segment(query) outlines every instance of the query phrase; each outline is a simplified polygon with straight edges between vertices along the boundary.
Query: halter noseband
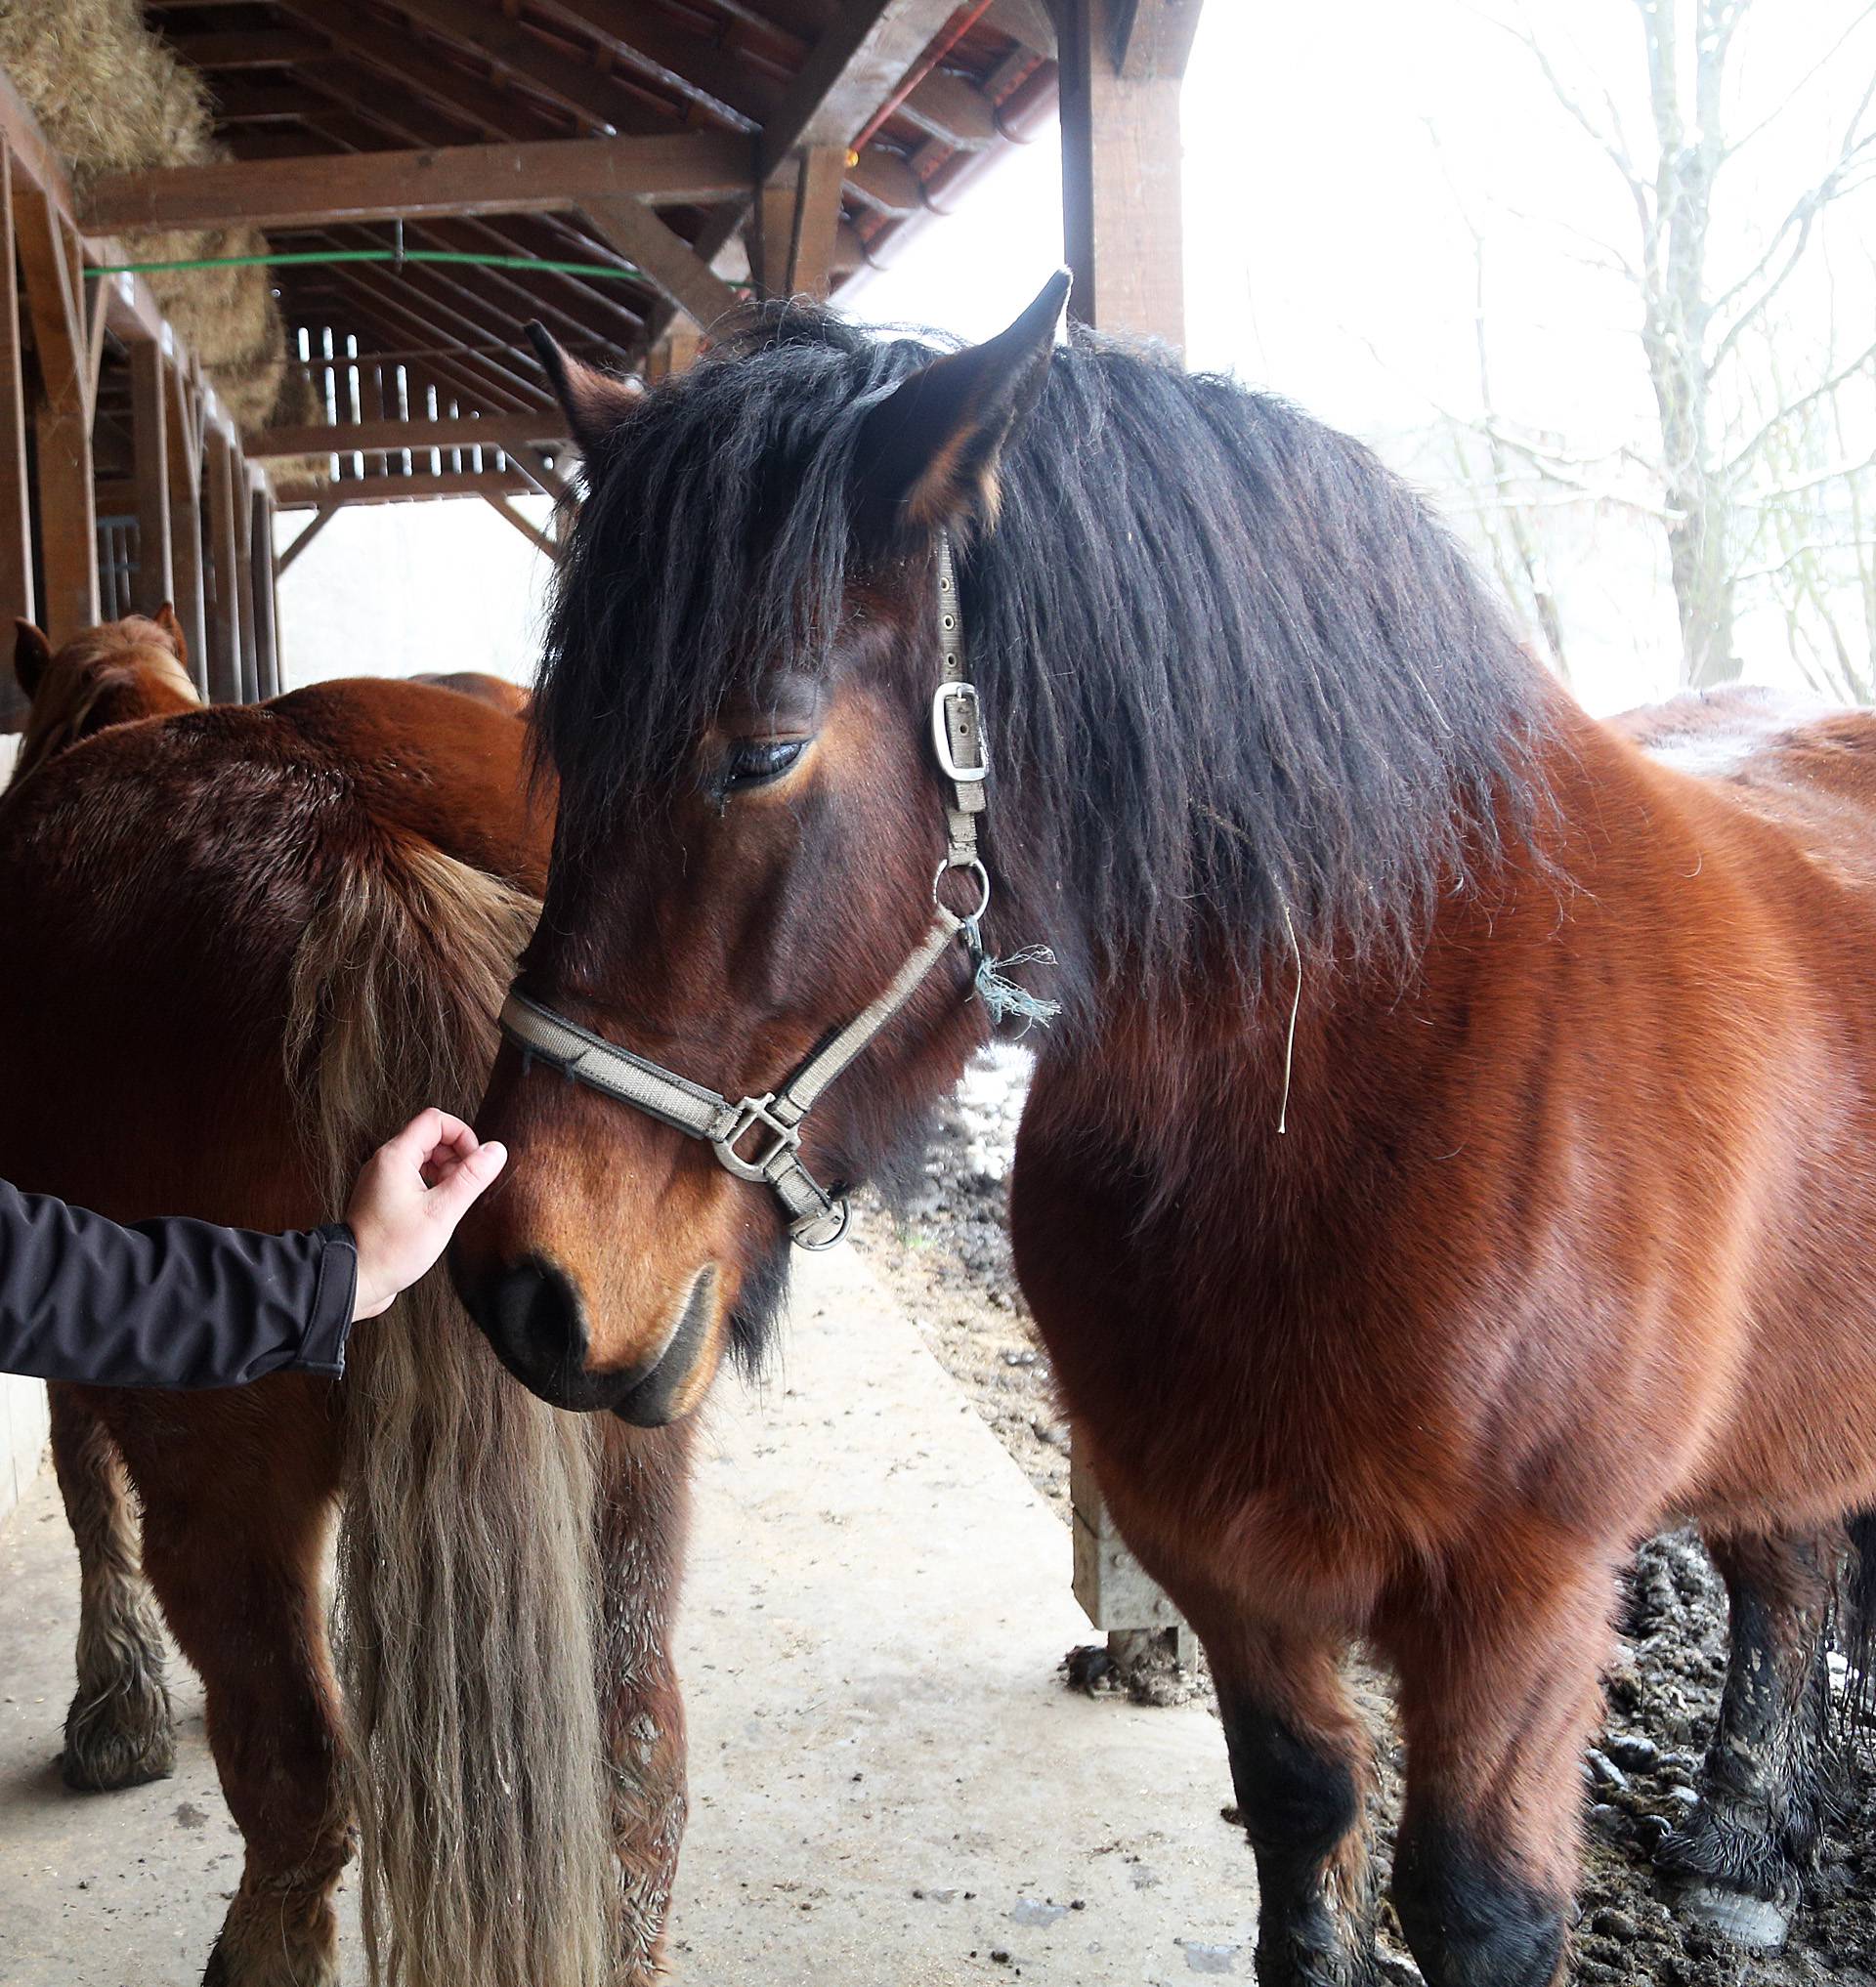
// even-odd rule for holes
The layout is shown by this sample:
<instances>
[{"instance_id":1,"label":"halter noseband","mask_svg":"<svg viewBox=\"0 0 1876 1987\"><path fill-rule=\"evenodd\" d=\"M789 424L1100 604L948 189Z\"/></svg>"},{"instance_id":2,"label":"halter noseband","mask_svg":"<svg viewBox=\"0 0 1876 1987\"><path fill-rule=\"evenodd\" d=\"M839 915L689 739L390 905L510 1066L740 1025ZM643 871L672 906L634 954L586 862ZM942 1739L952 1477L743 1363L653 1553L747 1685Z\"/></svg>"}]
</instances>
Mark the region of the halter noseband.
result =
<instances>
[{"instance_id":1,"label":"halter noseband","mask_svg":"<svg viewBox=\"0 0 1876 1987\"><path fill-rule=\"evenodd\" d=\"M737 1102L602 1038L511 989L500 1015L501 1032L525 1054L709 1146L722 1165L738 1178L770 1186L782 1205L791 1239L806 1249L828 1249L841 1239L848 1225L848 1198L823 1190L805 1167L799 1154L802 1120L821 1095L910 1000L956 937L980 959L979 922L990 903L991 883L978 853L977 816L984 811L987 757L976 690L966 675L963 631L954 561L948 533L938 540L938 612L942 671L931 704L932 740L946 785L947 854L932 877L933 922L886 991L865 1010L815 1048L776 1090ZM976 908L959 917L939 902L938 889L948 870L971 871L980 893Z\"/></svg>"}]
</instances>

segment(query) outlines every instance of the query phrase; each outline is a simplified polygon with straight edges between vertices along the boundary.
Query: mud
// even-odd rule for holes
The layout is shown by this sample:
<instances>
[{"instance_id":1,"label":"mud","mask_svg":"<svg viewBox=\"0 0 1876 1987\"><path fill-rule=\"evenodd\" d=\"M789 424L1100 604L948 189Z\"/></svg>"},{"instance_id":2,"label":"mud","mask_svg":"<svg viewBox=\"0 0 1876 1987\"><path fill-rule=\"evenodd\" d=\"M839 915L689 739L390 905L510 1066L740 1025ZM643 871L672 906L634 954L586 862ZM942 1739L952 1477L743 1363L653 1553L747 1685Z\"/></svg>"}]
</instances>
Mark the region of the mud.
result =
<instances>
[{"instance_id":1,"label":"mud","mask_svg":"<svg viewBox=\"0 0 1876 1987\"><path fill-rule=\"evenodd\" d=\"M1575 1938L1573 1980L1601 1987L1876 1987L1876 1779L1870 1771L1871 1733L1842 1748L1836 1807L1813 1878L1782 1952L1749 1952L1674 1916L1655 1881L1649 1853L1666 1827L1684 1814L1719 1699L1726 1652L1726 1595L1696 1538L1677 1535L1651 1542L1639 1553L1607 1681L1607 1720L1585 1761L1585 1873ZM946 1113L923 1178L899 1231L877 1205L855 1223L859 1245L911 1310L931 1349L1064 1523L1069 1519L1067 1440L1048 1364L1015 1286L1006 1225L1007 1178L1028 1066L1021 1052L1002 1047L975 1064ZM1351 1681L1377 1738L1380 1786L1376 1824L1381 1855L1390 1858L1402 1764L1385 1678L1359 1665ZM1065 1656L1064 1686L1120 1691L1150 1702L1160 1693L1209 1695L1204 1675L1129 1677L1105 1669L1093 1647ZM1390 1982L1418 1982L1388 1908L1383 1907L1384 1977Z\"/></svg>"}]
</instances>

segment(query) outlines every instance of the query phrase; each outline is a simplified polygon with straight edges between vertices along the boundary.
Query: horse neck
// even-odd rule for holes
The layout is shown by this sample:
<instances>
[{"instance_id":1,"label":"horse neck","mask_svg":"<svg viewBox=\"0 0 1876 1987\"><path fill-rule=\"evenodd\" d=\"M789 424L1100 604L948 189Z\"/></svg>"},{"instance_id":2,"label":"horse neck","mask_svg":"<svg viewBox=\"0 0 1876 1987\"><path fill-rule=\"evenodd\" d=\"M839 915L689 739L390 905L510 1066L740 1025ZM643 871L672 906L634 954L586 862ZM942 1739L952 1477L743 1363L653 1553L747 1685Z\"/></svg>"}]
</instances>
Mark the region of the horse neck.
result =
<instances>
[{"instance_id":1,"label":"horse neck","mask_svg":"<svg viewBox=\"0 0 1876 1987\"><path fill-rule=\"evenodd\" d=\"M149 718L170 716L197 708L200 700L158 670L134 660L126 664L113 664L87 680L36 700L28 715L15 773L16 780L85 739L112 727Z\"/></svg>"},{"instance_id":2,"label":"horse neck","mask_svg":"<svg viewBox=\"0 0 1876 1987\"><path fill-rule=\"evenodd\" d=\"M1198 1177L1253 1183L1268 1168L1320 1179L1326 1193L1347 1178L1350 1155L1383 1147L1436 1120L1454 1078L1453 1054L1475 1055L1466 1031L1511 984L1529 994L1559 959L1553 942L1568 909L1572 868L1595 836L1598 897L1620 892L1655 859L1640 826L1647 810L1632 749L1563 698L1540 761L1550 799L1542 833L1508 835L1504 852L1464 887L1442 894L1411 951L1352 958L1332 934L1299 928L1248 962L1222 939L1166 988L1147 972L1123 966L1095 983L1083 1024L1038 1045L1038 1084L1048 1120L1083 1143L1094 1135L1161 1198L1182 1197ZM1608 871L1610 836L1619 862Z\"/></svg>"}]
</instances>

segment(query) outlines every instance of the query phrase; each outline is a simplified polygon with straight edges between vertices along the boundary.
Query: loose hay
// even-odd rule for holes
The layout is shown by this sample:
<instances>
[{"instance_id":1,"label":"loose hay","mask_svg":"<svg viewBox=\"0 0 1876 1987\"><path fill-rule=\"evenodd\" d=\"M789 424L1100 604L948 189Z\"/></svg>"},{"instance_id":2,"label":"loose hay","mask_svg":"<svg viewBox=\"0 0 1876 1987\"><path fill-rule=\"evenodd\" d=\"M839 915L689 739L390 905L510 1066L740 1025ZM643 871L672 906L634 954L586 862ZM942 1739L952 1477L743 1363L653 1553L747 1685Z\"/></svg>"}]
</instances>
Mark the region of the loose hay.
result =
<instances>
[{"instance_id":1,"label":"loose hay","mask_svg":"<svg viewBox=\"0 0 1876 1987\"><path fill-rule=\"evenodd\" d=\"M212 101L206 82L145 25L135 0L0 0L0 68L4 68L61 155L81 197L91 183L107 174L210 162L230 156L214 138ZM285 329L265 266L152 274L147 278L161 310L203 367L237 425L246 432L263 427L274 412L286 372ZM137 260L181 260L266 253L266 237L252 229L146 233L134 237Z\"/></svg>"}]
</instances>

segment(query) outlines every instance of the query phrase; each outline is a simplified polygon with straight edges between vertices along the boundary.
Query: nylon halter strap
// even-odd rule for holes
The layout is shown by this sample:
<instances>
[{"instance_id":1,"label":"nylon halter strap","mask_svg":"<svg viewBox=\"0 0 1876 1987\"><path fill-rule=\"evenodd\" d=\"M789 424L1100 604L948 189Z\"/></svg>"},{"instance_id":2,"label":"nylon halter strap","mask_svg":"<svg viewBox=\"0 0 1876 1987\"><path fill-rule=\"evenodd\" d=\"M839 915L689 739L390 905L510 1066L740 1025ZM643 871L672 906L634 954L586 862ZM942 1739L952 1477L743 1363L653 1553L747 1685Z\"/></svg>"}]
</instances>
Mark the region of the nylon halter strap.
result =
<instances>
[{"instance_id":1,"label":"nylon halter strap","mask_svg":"<svg viewBox=\"0 0 1876 1987\"><path fill-rule=\"evenodd\" d=\"M938 544L938 611L942 675L931 701L932 743L946 783L947 854L932 877L933 920L925 936L879 998L815 1047L776 1090L731 1103L725 1096L606 1040L511 989L499 1019L503 1034L528 1057L710 1146L721 1165L740 1179L768 1185L778 1198L792 1241L807 1249L826 1249L840 1241L848 1223L848 1198L823 1189L808 1171L799 1154L802 1121L825 1091L907 1004L955 938L979 954L978 924L990 901L991 885L978 852L977 818L984 810L987 758L977 692L968 677L956 570L948 534L940 533ZM962 917L946 909L937 893L946 873L959 869L971 872L980 901Z\"/></svg>"}]
</instances>

